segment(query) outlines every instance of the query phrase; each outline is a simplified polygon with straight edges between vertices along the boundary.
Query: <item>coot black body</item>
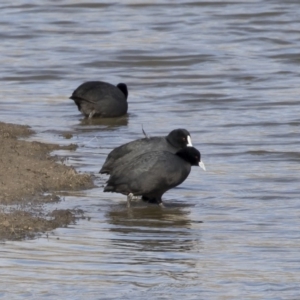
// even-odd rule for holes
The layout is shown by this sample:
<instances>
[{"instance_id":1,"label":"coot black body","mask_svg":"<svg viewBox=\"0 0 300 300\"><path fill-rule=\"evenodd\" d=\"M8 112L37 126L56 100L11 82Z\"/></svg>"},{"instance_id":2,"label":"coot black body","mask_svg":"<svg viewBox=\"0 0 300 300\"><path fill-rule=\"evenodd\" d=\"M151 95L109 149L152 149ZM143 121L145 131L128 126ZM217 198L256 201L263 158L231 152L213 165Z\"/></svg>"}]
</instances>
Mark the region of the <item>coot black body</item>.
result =
<instances>
[{"instance_id":1,"label":"coot black body","mask_svg":"<svg viewBox=\"0 0 300 300\"><path fill-rule=\"evenodd\" d=\"M106 160L99 173L106 174L110 174L114 168L119 166L146 152L157 151L166 151L174 153L188 146L192 146L190 133L185 129L175 129L169 133L166 137L154 137L139 139L120 146L111 151L108 156Z\"/></svg>"},{"instance_id":2,"label":"coot black body","mask_svg":"<svg viewBox=\"0 0 300 300\"><path fill-rule=\"evenodd\" d=\"M104 192L114 192L123 194L128 196L128 206L133 196L142 196L145 200L159 204L162 203L161 197L166 191L179 185L187 178L191 170L191 166L201 166L205 171L205 167L201 160L201 155L199 151L193 147L187 147L180 150L175 154L167 151L155 151L142 154L125 164L114 169L104 189Z\"/></svg>"},{"instance_id":3,"label":"coot black body","mask_svg":"<svg viewBox=\"0 0 300 300\"><path fill-rule=\"evenodd\" d=\"M89 118L96 117L101 117L105 118L112 117L119 117L127 113L128 107L127 99L128 97L128 92L126 84L120 83L116 86L112 85L112 84L100 81L90 81L82 84L75 90L70 98L74 101L77 106L79 111L84 115Z\"/></svg>"}]
</instances>

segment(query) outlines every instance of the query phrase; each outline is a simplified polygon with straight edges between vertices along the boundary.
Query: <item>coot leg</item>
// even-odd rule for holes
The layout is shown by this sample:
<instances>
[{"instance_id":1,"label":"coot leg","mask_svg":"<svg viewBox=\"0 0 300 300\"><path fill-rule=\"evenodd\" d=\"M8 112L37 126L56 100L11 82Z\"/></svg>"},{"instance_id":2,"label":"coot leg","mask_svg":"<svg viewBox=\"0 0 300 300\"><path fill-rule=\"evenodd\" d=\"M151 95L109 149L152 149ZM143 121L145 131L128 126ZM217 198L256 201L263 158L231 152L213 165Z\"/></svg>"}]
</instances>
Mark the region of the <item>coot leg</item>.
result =
<instances>
[{"instance_id":1,"label":"coot leg","mask_svg":"<svg viewBox=\"0 0 300 300\"><path fill-rule=\"evenodd\" d=\"M164 208L165 207L161 199L162 198L156 198L156 202L160 207Z\"/></svg>"},{"instance_id":2,"label":"coot leg","mask_svg":"<svg viewBox=\"0 0 300 300\"><path fill-rule=\"evenodd\" d=\"M131 193L129 193L127 197L127 207L130 207L131 206L131 202L134 197L135 196Z\"/></svg>"},{"instance_id":3,"label":"coot leg","mask_svg":"<svg viewBox=\"0 0 300 300\"><path fill-rule=\"evenodd\" d=\"M88 117L90 120L92 118L96 111L94 110L92 111L91 111Z\"/></svg>"}]
</instances>

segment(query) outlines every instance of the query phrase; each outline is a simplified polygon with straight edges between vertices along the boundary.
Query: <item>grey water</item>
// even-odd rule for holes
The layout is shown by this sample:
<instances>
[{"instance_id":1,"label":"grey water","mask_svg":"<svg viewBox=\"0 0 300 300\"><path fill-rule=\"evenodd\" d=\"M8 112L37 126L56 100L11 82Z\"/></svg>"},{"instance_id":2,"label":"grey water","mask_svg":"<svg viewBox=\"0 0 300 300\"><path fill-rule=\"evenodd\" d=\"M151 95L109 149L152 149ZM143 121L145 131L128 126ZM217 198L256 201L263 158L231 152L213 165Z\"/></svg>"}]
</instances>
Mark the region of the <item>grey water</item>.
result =
<instances>
[{"instance_id":1,"label":"grey water","mask_svg":"<svg viewBox=\"0 0 300 300\"><path fill-rule=\"evenodd\" d=\"M81 172L95 174L95 189L66 194L56 208L81 208L87 217L68 227L55 230L52 234L37 239L2 243L0 253L0 299L267 299L300 299L300 186L299 182L300 158L299 146L300 104L300 2L295 0L170 1L126 0L118 2L106 1L49 1L5 1L0 2L0 86L0 121L29 125L37 132L30 140L63 144L75 143L80 147L75 151L59 151L55 154L68 157L67 162ZM143 137L142 126L149 136L165 135L174 128L186 128L191 132L193 144L201 151L207 172L195 167L184 184L164 194L165 209L139 204L127 209L125 196L101 192L106 177L97 174L107 155L117 145ZM101 80L113 83L125 82L129 89L129 115L115 120L85 121L68 97L79 84L89 80ZM72 133L72 139L64 139L64 132Z\"/></svg>"}]
</instances>

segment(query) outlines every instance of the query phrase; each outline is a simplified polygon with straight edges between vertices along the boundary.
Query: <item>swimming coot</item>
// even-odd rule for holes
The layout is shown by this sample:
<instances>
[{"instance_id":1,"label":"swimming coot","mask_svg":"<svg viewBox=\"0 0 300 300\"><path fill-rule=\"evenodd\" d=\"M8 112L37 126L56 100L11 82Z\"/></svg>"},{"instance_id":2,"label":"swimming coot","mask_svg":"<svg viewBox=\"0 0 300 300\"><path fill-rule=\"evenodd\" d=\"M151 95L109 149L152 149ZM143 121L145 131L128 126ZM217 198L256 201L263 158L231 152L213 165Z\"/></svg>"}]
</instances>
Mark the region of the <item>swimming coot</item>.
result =
<instances>
[{"instance_id":1,"label":"swimming coot","mask_svg":"<svg viewBox=\"0 0 300 300\"><path fill-rule=\"evenodd\" d=\"M127 205L130 206L131 199L135 196L141 196L145 200L159 204L163 204L161 198L164 193L170 189L182 183L188 176L191 170L191 166L201 166L205 171L205 167L201 159L201 155L199 151L193 147L187 147L180 150L174 154L167 151L153 151L142 154L123 165L114 169L111 174L104 189L104 192L115 192L127 195Z\"/></svg>"},{"instance_id":2,"label":"swimming coot","mask_svg":"<svg viewBox=\"0 0 300 300\"><path fill-rule=\"evenodd\" d=\"M99 173L106 174L110 174L113 169L117 166L119 166L131 160L135 157L143 153L151 151L159 151L157 150L172 152L170 153L175 153L179 150L184 148L188 146L192 146L190 133L185 129L175 129L169 133L166 137L154 137L139 139L120 146L111 151L106 159L106 160Z\"/></svg>"},{"instance_id":3,"label":"swimming coot","mask_svg":"<svg viewBox=\"0 0 300 300\"><path fill-rule=\"evenodd\" d=\"M127 113L128 105L127 100L128 96L128 92L126 84L120 83L116 86L112 85L112 84L100 81L90 81L82 84L74 91L70 98L74 101L77 106L79 111L87 117L89 118L96 117L118 117L123 115Z\"/></svg>"}]
</instances>

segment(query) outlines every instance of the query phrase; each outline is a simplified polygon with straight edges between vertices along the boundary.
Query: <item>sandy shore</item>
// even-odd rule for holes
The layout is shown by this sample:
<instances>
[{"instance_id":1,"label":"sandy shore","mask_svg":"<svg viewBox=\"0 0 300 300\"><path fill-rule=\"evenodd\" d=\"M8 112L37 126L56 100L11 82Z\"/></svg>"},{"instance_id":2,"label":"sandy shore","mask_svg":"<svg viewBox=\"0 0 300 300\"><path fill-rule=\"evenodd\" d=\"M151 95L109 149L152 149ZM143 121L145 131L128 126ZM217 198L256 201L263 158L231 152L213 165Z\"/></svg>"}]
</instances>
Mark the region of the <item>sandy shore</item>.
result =
<instances>
[{"instance_id":1,"label":"sandy shore","mask_svg":"<svg viewBox=\"0 0 300 300\"><path fill-rule=\"evenodd\" d=\"M65 210L57 210L50 212L44 212L41 204L49 202L59 201L59 196L55 193L58 191L74 190L90 188L94 185L91 176L87 174L78 174L73 168L57 162L57 158L50 156L50 152L57 149L68 149L75 150L77 145L72 145L65 147L61 147L57 145L23 141L18 139L18 137L25 137L34 133L29 127L19 125L0 123L0 202L1 207L0 212L0 240L8 240L22 239L28 237L33 237L40 233L55 229L55 228L65 226L75 221L76 217L83 214L79 211ZM13 209L10 205L15 204ZM43 195L47 191L47 196Z\"/></svg>"}]
</instances>

